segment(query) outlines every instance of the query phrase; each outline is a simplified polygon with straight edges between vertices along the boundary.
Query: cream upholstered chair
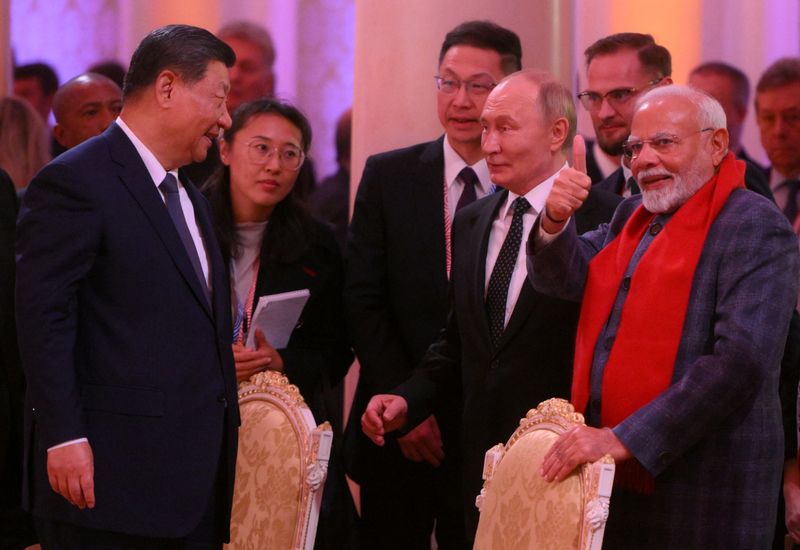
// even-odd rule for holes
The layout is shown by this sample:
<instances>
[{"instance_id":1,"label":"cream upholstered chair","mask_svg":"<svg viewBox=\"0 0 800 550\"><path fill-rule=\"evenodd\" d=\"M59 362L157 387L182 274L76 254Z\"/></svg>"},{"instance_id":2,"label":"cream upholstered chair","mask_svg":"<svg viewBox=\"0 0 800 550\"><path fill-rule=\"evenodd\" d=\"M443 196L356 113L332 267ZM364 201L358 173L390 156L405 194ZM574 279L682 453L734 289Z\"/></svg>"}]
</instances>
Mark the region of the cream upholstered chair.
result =
<instances>
[{"instance_id":1,"label":"cream upholstered chair","mask_svg":"<svg viewBox=\"0 0 800 550\"><path fill-rule=\"evenodd\" d=\"M324 482L326 477L333 433L327 421L318 427L296 386L290 384L283 374L273 371L265 371L240 384L238 392L242 423L240 429L231 525L231 542L226 548L235 549L311 550L314 545Z\"/></svg>"},{"instance_id":2,"label":"cream upholstered chair","mask_svg":"<svg viewBox=\"0 0 800 550\"><path fill-rule=\"evenodd\" d=\"M561 482L545 482L539 471L544 455L558 436L576 424L584 424L583 416L575 412L571 404L562 399L551 399L530 410L506 445L498 444L487 452L484 465L484 486L476 501L480 516L474 549L483 550L529 550L564 549L597 550L601 548L615 469L613 460L608 455L596 462L583 465Z\"/></svg>"}]
</instances>

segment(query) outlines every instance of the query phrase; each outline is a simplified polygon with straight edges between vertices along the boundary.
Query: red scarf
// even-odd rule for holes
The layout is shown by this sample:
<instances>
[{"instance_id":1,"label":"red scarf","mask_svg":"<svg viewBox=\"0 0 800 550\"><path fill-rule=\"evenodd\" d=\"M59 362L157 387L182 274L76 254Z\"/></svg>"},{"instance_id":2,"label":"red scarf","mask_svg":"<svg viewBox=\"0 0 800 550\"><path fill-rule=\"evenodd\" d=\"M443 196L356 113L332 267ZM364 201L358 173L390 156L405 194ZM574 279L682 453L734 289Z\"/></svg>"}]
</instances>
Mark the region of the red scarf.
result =
<instances>
[{"instance_id":1,"label":"red scarf","mask_svg":"<svg viewBox=\"0 0 800 550\"><path fill-rule=\"evenodd\" d=\"M624 305L617 334L603 373L601 427L613 427L658 396L671 382L694 275L709 229L733 190L744 186L745 164L729 153L723 160L717 173L684 204L680 206L642 257L631 278L630 290ZM624 275L636 248L655 215L640 206L628 220L619 235L590 261L578 328L572 389L572 401L577 411L585 411L590 394L590 373L596 342L611 312Z\"/></svg>"}]
</instances>

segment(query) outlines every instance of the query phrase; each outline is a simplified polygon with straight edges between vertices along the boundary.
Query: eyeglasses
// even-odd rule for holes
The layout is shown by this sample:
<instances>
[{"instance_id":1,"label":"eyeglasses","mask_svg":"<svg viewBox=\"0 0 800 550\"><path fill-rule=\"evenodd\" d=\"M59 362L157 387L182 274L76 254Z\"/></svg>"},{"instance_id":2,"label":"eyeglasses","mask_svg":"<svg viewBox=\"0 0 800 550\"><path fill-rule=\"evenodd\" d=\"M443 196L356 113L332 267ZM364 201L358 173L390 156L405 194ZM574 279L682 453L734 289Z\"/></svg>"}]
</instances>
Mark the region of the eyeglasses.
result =
<instances>
[{"instance_id":1,"label":"eyeglasses","mask_svg":"<svg viewBox=\"0 0 800 550\"><path fill-rule=\"evenodd\" d=\"M601 94L591 91L583 91L576 96L581 102L586 110L591 111L595 111L600 109L604 99L614 108L622 106L637 94L651 87L660 82L663 78L662 77L649 81L645 87L637 88L632 87L618 88L611 90L605 94Z\"/></svg>"},{"instance_id":2,"label":"eyeglasses","mask_svg":"<svg viewBox=\"0 0 800 550\"><path fill-rule=\"evenodd\" d=\"M682 137L670 134L660 134L650 139L633 139L629 138L623 145L623 154L630 160L634 160L639 157L645 144L649 144L652 149L658 154L662 154L667 155L673 152L683 139L689 136L715 130L709 127L693 132Z\"/></svg>"},{"instance_id":3,"label":"eyeglasses","mask_svg":"<svg viewBox=\"0 0 800 550\"><path fill-rule=\"evenodd\" d=\"M476 97L480 97L488 95L498 84L488 79L478 80L464 80L464 81L449 77L435 76L436 85L438 90L445 94L454 94L458 92L462 85L466 88L467 93L471 96Z\"/></svg>"},{"instance_id":4,"label":"eyeglasses","mask_svg":"<svg viewBox=\"0 0 800 550\"><path fill-rule=\"evenodd\" d=\"M299 148L292 145L286 145L280 148L271 145L269 141L256 140L248 144L248 158L253 164L266 165L277 153L279 165L283 168L292 171L296 171L302 166L305 156L304 152Z\"/></svg>"}]
</instances>

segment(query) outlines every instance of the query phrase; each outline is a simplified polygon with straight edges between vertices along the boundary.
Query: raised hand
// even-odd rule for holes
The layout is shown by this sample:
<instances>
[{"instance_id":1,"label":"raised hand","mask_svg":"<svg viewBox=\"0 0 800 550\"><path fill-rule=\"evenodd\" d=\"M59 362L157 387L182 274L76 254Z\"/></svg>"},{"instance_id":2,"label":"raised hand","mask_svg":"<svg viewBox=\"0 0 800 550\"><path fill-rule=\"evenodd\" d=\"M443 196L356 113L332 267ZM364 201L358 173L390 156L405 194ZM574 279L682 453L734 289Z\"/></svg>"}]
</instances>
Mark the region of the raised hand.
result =
<instances>
[{"instance_id":1,"label":"raised hand","mask_svg":"<svg viewBox=\"0 0 800 550\"><path fill-rule=\"evenodd\" d=\"M573 142L573 167L563 169L556 178L546 202L544 214L541 220L542 228L548 233L553 234L559 232L574 213L585 201L588 196L592 183L586 172L586 146L582 136L576 135Z\"/></svg>"}]
</instances>

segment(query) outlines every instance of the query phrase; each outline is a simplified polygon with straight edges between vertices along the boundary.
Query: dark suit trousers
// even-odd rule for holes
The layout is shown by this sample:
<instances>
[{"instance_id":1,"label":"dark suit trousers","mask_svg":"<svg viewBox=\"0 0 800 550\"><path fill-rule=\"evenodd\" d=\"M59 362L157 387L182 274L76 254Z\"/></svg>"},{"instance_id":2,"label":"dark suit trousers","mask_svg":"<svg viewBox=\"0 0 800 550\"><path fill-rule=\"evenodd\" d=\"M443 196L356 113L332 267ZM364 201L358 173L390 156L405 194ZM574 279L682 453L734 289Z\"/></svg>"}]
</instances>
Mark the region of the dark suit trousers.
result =
<instances>
[{"instance_id":1,"label":"dark suit trousers","mask_svg":"<svg viewBox=\"0 0 800 550\"><path fill-rule=\"evenodd\" d=\"M464 516L461 499L453 499L453 492L461 487L461 463L448 457L439 468L434 468L426 463L412 463L411 468L413 474L399 483L368 483L361 486L361 501L362 513L360 531L361 549L392 550L429 550L431 546L431 533L434 532L439 550L457 550L471 548L465 539ZM386 471L387 480L393 479L393 472ZM387 441L387 445L397 443Z\"/></svg>"}]
</instances>

